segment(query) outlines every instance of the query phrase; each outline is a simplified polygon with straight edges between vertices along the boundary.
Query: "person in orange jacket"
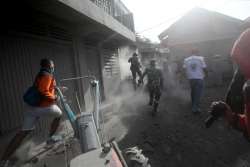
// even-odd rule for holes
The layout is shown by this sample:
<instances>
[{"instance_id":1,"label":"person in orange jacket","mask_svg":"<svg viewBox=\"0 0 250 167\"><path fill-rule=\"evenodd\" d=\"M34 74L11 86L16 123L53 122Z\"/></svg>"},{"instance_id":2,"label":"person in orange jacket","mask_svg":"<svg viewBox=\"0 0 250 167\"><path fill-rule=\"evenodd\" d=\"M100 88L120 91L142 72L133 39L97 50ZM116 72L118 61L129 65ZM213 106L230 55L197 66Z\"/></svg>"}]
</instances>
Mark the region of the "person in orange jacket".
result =
<instances>
[{"instance_id":1,"label":"person in orange jacket","mask_svg":"<svg viewBox=\"0 0 250 167\"><path fill-rule=\"evenodd\" d=\"M210 116L206 119L206 127L210 127L214 121L220 117L224 117L228 124L234 128L242 132L246 139L250 141L250 86L249 82L250 76L250 29L243 32L234 44L231 54L232 58L238 66L238 69L236 70L228 91L227 93L225 102L221 101L213 102L211 106Z\"/></svg>"},{"instance_id":2,"label":"person in orange jacket","mask_svg":"<svg viewBox=\"0 0 250 167\"><path fill-rule=\"evenodd\" d=\"M52 137L56 131L59 125L61 116L62 116L62 112L58 106L56 105L56 101L57 97L55 94L55 89L56 83L53 75L54 71L54 64L52 60L46 59L41 59L40 64L41 68L35 79L34 85L37 89L40 95L40 100L38 105L37 106L33 106L27 105L27 111L25 112L23 125L20 131L16 134L7 147L7 148L4 153L1 160L3 161L7 161L20 145L23 140L30 132L34 130L35 123L36 123L39 118L44 117L53 117L54 119L51 125L48 142L52 141Z\"/></svg>"}]
</instances>

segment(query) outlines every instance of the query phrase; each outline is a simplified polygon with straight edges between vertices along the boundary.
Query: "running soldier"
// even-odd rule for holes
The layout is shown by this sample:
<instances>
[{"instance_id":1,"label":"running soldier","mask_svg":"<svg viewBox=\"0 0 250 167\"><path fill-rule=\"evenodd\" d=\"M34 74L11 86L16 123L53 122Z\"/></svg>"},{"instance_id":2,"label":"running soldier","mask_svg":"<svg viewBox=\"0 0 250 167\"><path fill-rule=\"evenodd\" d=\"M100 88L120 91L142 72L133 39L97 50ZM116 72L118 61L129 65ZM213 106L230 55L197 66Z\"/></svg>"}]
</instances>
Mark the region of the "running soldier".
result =
<instances>
[{"instance_id":1,"label":"running soldier","mask_svg":"<svg viewBox=\"0 0 250 167\"><path fill-rule=\"evenodd\" d=\"M136 78L137 76L137 73L141 79L142 76L142 73L140 69L141 67L141 65L138 59L138 56L135 52L132 57L129 58L128 62L131 63L130 69L132 74L133 79L133 83L135 90L137 86Z\"/></svg>"},{"instance_id":2,"label":"running soldier","mask_svg":"<svg viewBox=\"0 0 250 167\"><path fill-rule=\"evenodd\" d=\"M150 67L145 69L140 80L141 84L143 82L143 78L144 78L146 74L148 79L147 86L149 93L149 105L152 106L153 106L153 114L154 116L157 112L158 107L160 98L161 97L161 93L163 88L163 77L162 72L160 69L156 68L156 62L155 60L151 60L150 63Z\"/></svg>"}]
</instances>

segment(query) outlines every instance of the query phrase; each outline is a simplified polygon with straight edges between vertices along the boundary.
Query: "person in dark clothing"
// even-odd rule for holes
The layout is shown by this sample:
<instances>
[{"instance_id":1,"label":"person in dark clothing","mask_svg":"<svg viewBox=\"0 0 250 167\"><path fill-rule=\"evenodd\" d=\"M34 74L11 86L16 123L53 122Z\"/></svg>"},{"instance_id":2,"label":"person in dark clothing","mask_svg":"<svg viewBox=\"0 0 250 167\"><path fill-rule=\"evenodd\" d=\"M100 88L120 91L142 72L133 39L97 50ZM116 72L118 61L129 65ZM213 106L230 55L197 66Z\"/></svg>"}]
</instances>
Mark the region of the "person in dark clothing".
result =
<instances>
[{"instance_id":1,"label":"person in dark clothing","mask_svg":"<svg viewBox=\"0 0 250 167\"><path fill-rule=\"evenodd\" d=\"M148 80L147 85L148 90L149 94L149 105L152 106L153 106L153 115L157 113L157 111L161 94L163 87L163 75L161 70L157 68L156 67L156 62L155 60L151 60L150 63L150 67L145 69L140 80L140 82L143 82L143 78L147 75Z\"/></svg>"},{"instance_id":2,"label":"person in dark clothing","mask_svg":"<svg viewBox=\"0 0 250 167\"><path fill-rule=\"evenodd\" d=\"M128 61L131 65L130 66L131 74L132 72L133 82L134 87L136 90L137 84L136 79L137 77L137 73L141 79L142 74L141 69L141 65L138 59L138 56L135 52L132 57L130 57Z\"/></svg>"},{"instance_id":3,"label":"person in dark clothing","mask_svg":"<svg viewBox=\"0 0 250 167\"><path fill-rule=\"evenodd\" d=\"M249 45L250 41L250 29L246 29L235 42L231 52L231 56L234 61L238 66L234 75L231 83L227 92L225 101L216 101L211 104L210 116L206 119L205 124L208 129L212 125L214 121L221 117L225 118L228 125L241 132L246 139L250 142L250 81L250 49Z\"/></svg>"},{"instance_id":4,"label":"person in dark clothing","mask_svg":"<svg viewBox=\"0 0 250 167\"><path fill-rule=\"evenodd\" d=\"M244 112L244 98L242 93L242 89L246 81L245 77L243 75L239 69L237 68L234 73L233 78L230 84L226 94L226 98L225 99L227 104L231 107L232 111L234 111L238 113L239 114L243 114Z\"/></svg>"}]
</instances>

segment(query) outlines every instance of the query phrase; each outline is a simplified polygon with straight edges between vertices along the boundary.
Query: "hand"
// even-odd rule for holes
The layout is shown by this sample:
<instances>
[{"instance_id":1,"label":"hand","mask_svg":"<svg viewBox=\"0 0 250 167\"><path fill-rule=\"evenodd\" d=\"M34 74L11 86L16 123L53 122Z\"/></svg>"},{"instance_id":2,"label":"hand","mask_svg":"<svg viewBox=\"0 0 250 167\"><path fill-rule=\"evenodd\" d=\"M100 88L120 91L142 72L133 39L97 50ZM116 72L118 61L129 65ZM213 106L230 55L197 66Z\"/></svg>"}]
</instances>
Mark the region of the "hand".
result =
<instances>
[{"instance_id":1,"label":"hand","mask_svg":"<svg viewBox=\"0 0 250 167\"><path fill-rule=\"evenodd\" d=\"M143 84L143 80L141 79L139 79L138 82L138 84Z\"/></svg>"},{"instance_id":2,"label":"hand","mask_svg":"<svg viewBox=\"0 0 250 167\"><path fill-rule=\"evenodd\" d=\"M59 88L63 94L65 92L68 90L68 87L64 86L60 86Z\"/></svg>"},{"instance_id":3,"label":"hand","mask_svg":"<svg viewBox=\"0 0 250 167\"><path fill-rule=\"evenodd\" d=\"M59 96L55 94L54 99L55 103L56 102L59 100Z\"/></svg>"}]
</instances>

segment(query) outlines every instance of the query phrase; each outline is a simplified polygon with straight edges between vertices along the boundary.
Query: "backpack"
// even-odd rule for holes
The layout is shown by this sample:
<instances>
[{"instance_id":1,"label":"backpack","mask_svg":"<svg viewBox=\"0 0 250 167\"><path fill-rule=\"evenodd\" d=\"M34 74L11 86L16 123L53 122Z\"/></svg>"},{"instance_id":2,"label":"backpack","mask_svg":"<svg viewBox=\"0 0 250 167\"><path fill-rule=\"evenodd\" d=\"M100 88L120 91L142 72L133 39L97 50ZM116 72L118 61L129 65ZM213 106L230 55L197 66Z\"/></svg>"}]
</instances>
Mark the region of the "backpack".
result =
<instances>
[{"instance_id":1,"label":"backpack","mask_svg":"<svg viewBox=\"0 0 250 167\"><path fill-rule=\"evenodd\" d=\"M30 87L29 87L25 93L24 92L23 98L24 102L31 106L35 106L33 107L39 106L41 100L41 96L40 93L35 85L34 85Z\"/></svg>"},{"instance_id":2,"label":"backpack","mask_svg":"<svg viewBox=\"0 0 250 167\"><path fill-rule=\"evenodd\" d=\"M31 106L35 107L39 106L40 103L42 99L42 96L38 89L35 85L35 82L32 86L27 89L23 96L23 99L25 103ZM51 75L51 74L45 71L40 71L37 76L37 77L41 75Z\"/></svg>"}]
</instances>

